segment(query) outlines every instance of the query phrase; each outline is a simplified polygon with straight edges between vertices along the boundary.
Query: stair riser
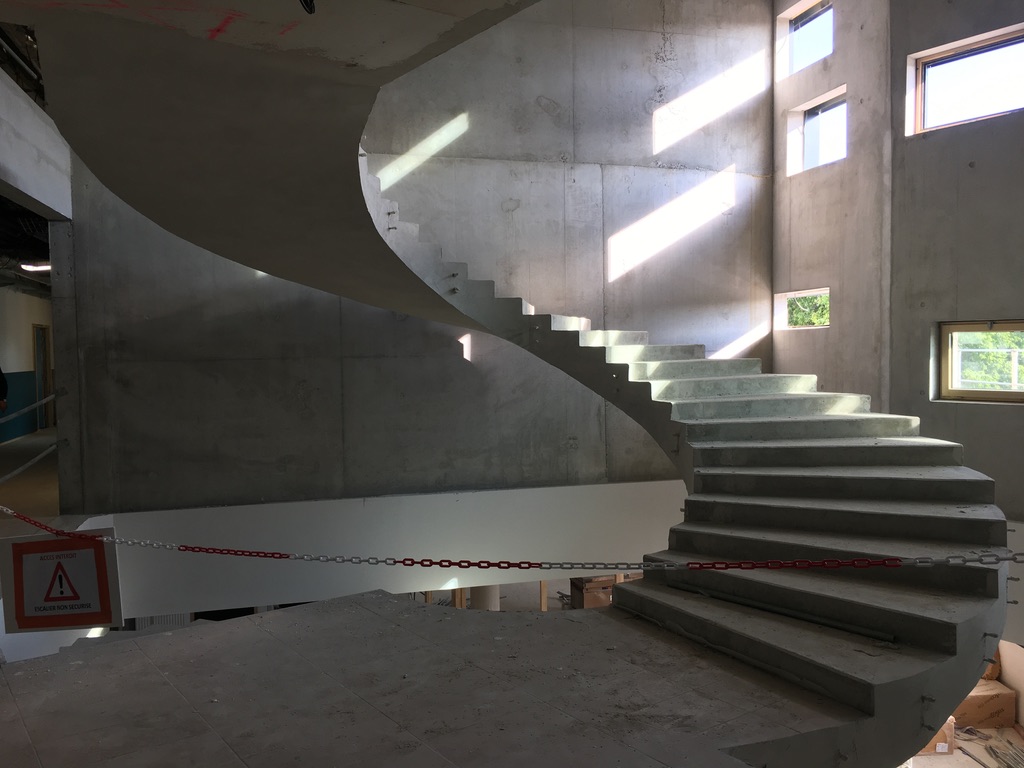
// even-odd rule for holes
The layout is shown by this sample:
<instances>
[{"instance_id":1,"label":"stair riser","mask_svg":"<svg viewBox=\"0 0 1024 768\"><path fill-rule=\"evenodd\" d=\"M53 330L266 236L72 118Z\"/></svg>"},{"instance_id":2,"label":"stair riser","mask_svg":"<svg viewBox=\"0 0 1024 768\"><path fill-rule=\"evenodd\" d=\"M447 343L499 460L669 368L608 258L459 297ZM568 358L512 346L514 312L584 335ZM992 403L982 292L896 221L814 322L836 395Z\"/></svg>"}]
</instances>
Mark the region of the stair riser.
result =
<instances>
[{"instance_id":1,"label":"stair riser","mask_svg":"<svg viewBox=\"0 0 1024 768\"><path fill-rule=\"evenodd\" d=\"M853 549L836 549L828 547L739 537L689 530L683 525L671 528L668 549L684 552L707 553L707 559L733 561L800 560L804 559L815 561L830 559L849 560L859 558L881 559L893 556L891 552L864 552ZM875 567L867 569L841 569L833 572L845 577L871 579L897 584L908 584L942 588L959 594L995 597L1000 593L996 570L978 566L935 566L927 568L906 566L897 568Z\"/></svg>"},{"instance_id":2,"label":"stair riser","mask_svg":"<svg viewBox=\"0 0 1024 768\"><path fill-rule=\"evenodd\" d=\"M607 349L606 358L609 363L621 363L673 361L684 361L700 359L704 359L706 348L702 345L645 345L620 343Z\"/></svg>"},{"instance_id":3,"label":"stair riser","mask_svg":"<svg viewBox=\"0 0 1024 768\"><path fill-rule=\"evenodd\" d=\"M917 436L919 432L919 420L915 417L886 417L847 420L833 419L817 421L798 421L782 420L773 422L725 423L713 423L694 425L688 428L688 438L691 442L808 439L896 437Z\"/></svg>"},{"instance_id":4,"label":"stair riser","mask_svg":"<svg viewBox=\"0 0 1024 768\"><path fill-rule=\"evenodd\" d=\"M831 413L859 413L866 412L870 406L869 396L843 395L830 396L780 398L768 400L753 400L718 401L713 399L698 401L673 403L673 419L679 421L714 419L732 419L754 417L804 416Z\"/></svg>"},{"instance_id":5,"label":"stair riser","mask_svg":"<svg viewBox=\"0 0 1024 768\"><path fill-rule=\"evenodd\" d=\"M816 376L759 375L750 377L733 377L702 379L701 378L651 382L653 396L658 399L667 401L750 395L761 395L816 392Z\"/></svg>"},{"instance_id":6,"label":"stair riser","mask_svg":"<svg viewBox=\"0 0 1024 768\"><path fill-rule=\"evenodd\" d=\"M772 475L741 475L725 473L720 474L712 470L698 470L694 477L694 493L792 497L876 499L994 504L994 483L990 480L943 480L896 477L819 477Z\"/></svg>"},{"instance_id":7,"label":"stair riser","mask_svg":"<svg viewBox=\"0 0 1024 768\"><path fill-rule=\"evenodd\" d=\"M719 377L753 375L761 374L761 360L753 359L721 360L700 359L698 360L631 363L630 368L630 377L635 380L664 380L707 377Z\"/></svg>"},{"instance_id":8,"label":"stair riser","mask_svg":"<svg viewBox=\"0 0 1024 768\"><path fill-rule=\"evenodd\" d=\"M963 462L963 447L955 444L938 444L913 446L902 445L892 446L881 445L848 447L840 446L816 446L806 447L798 446L694 448L694 461L696 466L721 467L793 466L800 467L827 466L865 466L880 465L903 466L961 466Z\"/></svg>"},{"instance_id":9,"label":"stair riser","mask_svg":"<svg viewBox=\"0 0 1024 768\"><path fill-rule=\"evenodd\" d=\"M822 619L821 623L855 632L858 627L869 631L864 633L870 637L870 630L891 635L897 644L910 644L952 655L956 653L957 625L928 616L917 615L851 601L836 593L797 591L776 584L746 579L734 572L674 570L648 573L645 578L653 576L659 581L673 587L700 591L720 599L737 598L755 606L774 606L780 614L808 620Z\"/></svg>"},{"instance_id":10,"label":"stair riser","mask_svg":"<svg viewBox=\"0 0 1024 768\"><path fill-rule=\"evenodd\" d=\"M607 347L617 345L646 345L649 334L645 331L619 331L609 330L605 331L599 330L591 331L580 331L580 346L602 346Z\"/></svg>"},{"instance_id":11,"label":"stair riser","mask_svg":"<svg viewBox=\"0 0 1024 768\"><path fill-rule=\"evenodd\" d=\"M920 538L986 546L1005 546L1005 524L984 519L892 514L833 509L814 509L799 507L745 505L739 502L700 501L691 498L686 501L686 521L738 527L756 527L845 534L856 530L860 535L911 539Z\"/></svg>"},{"instance_id":12,"label":"stair riser","mask_svg":"<svg viewBox=\"0 0 1024 768\"><path fill-rule=\"evenodd\" d=\"M700 616L691 614L637 593L616 589L614 595L614 605L653 621L670 631L692 640L710 645L722 652L820 693L827 692L830 698L868 713L873 711L874 702L872 685L852 679L815 660L789 653L783 645L774 645L771 638L744 636Z\"/></svg>"}]
</instances>

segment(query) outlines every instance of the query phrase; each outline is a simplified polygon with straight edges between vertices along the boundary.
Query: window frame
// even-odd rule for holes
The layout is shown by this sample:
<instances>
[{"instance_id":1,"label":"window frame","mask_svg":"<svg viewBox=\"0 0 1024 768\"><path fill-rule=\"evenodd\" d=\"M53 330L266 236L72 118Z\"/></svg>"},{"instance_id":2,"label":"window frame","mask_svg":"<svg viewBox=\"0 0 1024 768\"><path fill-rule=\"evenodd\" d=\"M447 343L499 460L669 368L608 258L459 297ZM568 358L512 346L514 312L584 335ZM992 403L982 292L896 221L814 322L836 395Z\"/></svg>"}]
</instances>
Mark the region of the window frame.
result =
<instances>
[{"instance_id":1,"label":"window frame","mask_svg":"<svg viewBox=\"0 0 1024 768\"><path fill-rule=\"evenodd\" d=\"M787 331L818 330L831 328L831 294L830 287L786 292L774 294L773 301L773 331ZM829 296L830 303L829 316L829 323L824 325L789 326L788 304L791 299L815 296Z\"/></svg>"},{"instance_id":2,"label":"window frame","mask_svg":"<svg viewBox=\"0 0 1024 768\"><path fill-rule=\"evenodd\" d=\"M954 389L952 385L952 352L953 334L964 332L1015 331L1024 331L1024 320L944 322L939 323L938 339L939 357L939 400L947 401L989 403L993 402L1008 403L1024 403L1024 390L1016 391L996 390Z\"/></svg>"},{"instance_id":3,"label":"window frame","mask_svg":"<svg viewBox=\"0 0 1024 768\"><path fill-rule=\"evenodd\" d=\"M830 10L835 12L835 0L801 0L776 16L776 35L775 48L776 52L775 79L779 82L814 64L823 61L835 53L835 23L833 19L833 46L831 51L823 57L797 70L793 70L793 59L794 55L792 35Z\"/></svg>"},{"instance_id":4,"label":"window frame","mask_svg":"<svg viewBox=\"0 0 1024 768\"><path fill-rule=\"evenodd\" d=\"M924 126L926 87L926 73L928 68L937 64L983 54L988 51L1019 43L1024 43L1024 24L1017 24L914 54L908 57L906 135L910 136L993 118L1022 111L1024 107L979 116L960 121L929 127Z\"/></svg>"}]
</instances>

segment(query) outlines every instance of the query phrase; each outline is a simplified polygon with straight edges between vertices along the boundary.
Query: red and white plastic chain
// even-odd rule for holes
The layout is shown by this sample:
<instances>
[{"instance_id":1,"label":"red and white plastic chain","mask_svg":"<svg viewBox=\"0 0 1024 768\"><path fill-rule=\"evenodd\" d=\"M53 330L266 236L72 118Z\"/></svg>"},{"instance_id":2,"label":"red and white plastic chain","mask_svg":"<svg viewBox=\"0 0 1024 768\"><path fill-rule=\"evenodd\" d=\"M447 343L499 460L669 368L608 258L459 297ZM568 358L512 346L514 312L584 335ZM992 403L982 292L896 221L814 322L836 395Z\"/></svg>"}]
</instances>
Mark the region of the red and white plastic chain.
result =
<instances>
[{"instance_id":1,"label":"red and white plastic chain","mask_svg":"<svg viewBox=\"0 0 1024 768\"><path fill-rule=\"evenodd\" d=\"M501 570L520 569L582 571L722 570L789 569L895 568L907 566L928 567L937 565L998 564L1004 562L1024 563L1024 553L994 552L933 558L929 557L905 558L900 557L809 560L805 559L787 560L698 561L672 562L520 561L460 560L444 559L313 555L261 550L238 549L177 544L60 530L0 505L0 511L45 532L59 537L90 540L121 545L195 553L280 560L298 560L310 562L420 567L495 569Z\"/></svg>"}]
</instances>

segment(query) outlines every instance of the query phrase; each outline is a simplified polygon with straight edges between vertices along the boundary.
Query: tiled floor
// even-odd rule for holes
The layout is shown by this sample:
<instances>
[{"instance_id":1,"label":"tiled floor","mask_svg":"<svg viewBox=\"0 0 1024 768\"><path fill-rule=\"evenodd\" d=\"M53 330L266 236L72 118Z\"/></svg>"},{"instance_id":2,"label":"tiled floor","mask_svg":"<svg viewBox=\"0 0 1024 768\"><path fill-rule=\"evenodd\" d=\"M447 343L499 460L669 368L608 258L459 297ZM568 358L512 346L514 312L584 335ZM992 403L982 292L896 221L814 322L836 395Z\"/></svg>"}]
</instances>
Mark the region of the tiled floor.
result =
<instances>
[{"instance_id":1,"label":"tiled floor","mask_svg":"<svg viewBox=\"0 0 1024 768\"><path fill-rule=\"evenodd\" d=\"M853 714L784 683L668 635L646 623L611 610L522 613L487 613L416 604L407 598L376 593L111 643L78 645L58 655L0 667L0 763L6 768L66 768L82 766L247 766L251 768L289 765L495 768L523 766L742 768L718 750L732 745L778 738L843 720Z\"/></svg>"}]
</instances>

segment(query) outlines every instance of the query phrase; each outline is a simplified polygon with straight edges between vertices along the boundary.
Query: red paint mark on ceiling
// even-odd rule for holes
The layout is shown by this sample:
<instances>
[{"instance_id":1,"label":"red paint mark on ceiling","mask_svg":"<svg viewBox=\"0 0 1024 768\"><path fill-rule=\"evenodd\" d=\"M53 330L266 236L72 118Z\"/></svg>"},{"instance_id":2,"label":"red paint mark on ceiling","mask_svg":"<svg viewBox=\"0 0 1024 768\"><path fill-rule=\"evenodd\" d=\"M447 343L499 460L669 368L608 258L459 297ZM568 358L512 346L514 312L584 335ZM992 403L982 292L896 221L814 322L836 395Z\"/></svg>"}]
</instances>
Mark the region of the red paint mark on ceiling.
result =
<instances>
[{"instance_id":1,"label":"red paint mark on ceiling","mask_svg":"<svg viewBox=\"0 0 1024 768\"><path fill-rule=\"evenodd\" d=\"M293 30L299 25L299 21L293 21L283 27L278 34L279 36L283 36L287 34Z\"/></svg>"}]
</instances>

